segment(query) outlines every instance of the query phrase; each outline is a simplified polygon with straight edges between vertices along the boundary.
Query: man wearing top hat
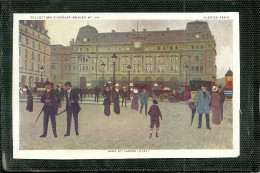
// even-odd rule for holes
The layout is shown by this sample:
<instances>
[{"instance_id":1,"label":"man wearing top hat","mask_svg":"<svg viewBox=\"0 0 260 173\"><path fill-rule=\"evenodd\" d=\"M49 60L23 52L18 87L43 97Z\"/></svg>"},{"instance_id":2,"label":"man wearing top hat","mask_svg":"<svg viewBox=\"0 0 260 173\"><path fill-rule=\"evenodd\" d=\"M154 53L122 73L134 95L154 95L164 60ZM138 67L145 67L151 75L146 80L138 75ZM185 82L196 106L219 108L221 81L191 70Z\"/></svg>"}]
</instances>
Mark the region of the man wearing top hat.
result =
<instances>
[{"instance_id":1,"label":"man wearing top hat","mask_svg":"<svg viewBox=\"0 0 260 173\"><path fill-rule=\"evenodd\" d=\"M202 120L202 115L205 114L206 119L206 123L207 129L212 129L210 128L209 119L210 107L209 105L211 101L211 97L209 93L206 89L207 88L204 84L202 87L202 90L199 91L194 98L194 102L197 107L197 111L199 115L199 124L198 128L201 128Z\"/></svg>"},{"instance_id":2,"label":"man wearing top hat","mask_svg":"<svg viewBox=\"0 0 260 173\"><path fill-rule=\"evenodd\" d=\"M57 93L60 97L61 98L62 98L62 94L61 87L60 85L57 85L56 93L57 91ZM61 108L61 102L58 106L58 108Z\"/></svg>"},{"instance_id":3,"label":"man wearing top hat","mask_svg":"<svg viewBox=\"0 0 260 173\"><path fill-rule=\"evenodd\" d=\"M67 131L65 135L63 136L70 136L71 123L72 115L73 114L75 129L76 134L77 136L79 135L78 128L78 113L79 113L81 109L78 102L79 98L79 97L75 89L72 89L72 86L70 82L66 82L65 85L66 90L65 92L66 102L67 120Z\"/></svg>"},{"instance_id":4,"label":"man wearing top hat","mask_svg":"<svg viewBox=\"0 0 260 173\"><path fill-rule=\"evenodd\" d=\"M48 81L46 81L45 84L45 90L41 98L41 102L45 104L43 108L44 115L43 122L43 134L39 137L45 137L47 136L48 126L49 117L50 117L52 126L52 130L55 138L57 138L56 126L56 122L55 117L57 113L58 109L58 104L60 103L61 99L55 90L51 89L52 84Z\"/></svg>"},{"instance_id":5,"label":"man wearing top hat","mask_svg":"<svg viewBox=\"0 0 260 173\"><path fill-rule=\"evenodd\" d=\"M123 103L125 102L125 107L127 107L126 102L127 104L128 91L127 91L125 86L123 86L123 89L122 89L120 94L122 98L122 102L121 107L123 107Z\"/></svg>"}]
</instances>

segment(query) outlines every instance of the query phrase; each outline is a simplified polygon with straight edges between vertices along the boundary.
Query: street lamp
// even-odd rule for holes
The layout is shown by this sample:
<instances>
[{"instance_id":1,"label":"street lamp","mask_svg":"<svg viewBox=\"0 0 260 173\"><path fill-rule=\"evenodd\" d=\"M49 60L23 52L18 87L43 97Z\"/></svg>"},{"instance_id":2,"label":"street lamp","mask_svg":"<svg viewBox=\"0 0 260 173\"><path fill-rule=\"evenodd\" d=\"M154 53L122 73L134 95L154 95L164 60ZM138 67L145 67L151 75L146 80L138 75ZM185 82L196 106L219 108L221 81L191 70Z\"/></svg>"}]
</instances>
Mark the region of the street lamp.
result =
<instances>
[{"instance_id":1,"label":"street lamp","mask_svg":"<svg viewBox=\"0 0 260 173\"><path fill-rule=\"evenodd\" d=\"M130 100L130 75L131 69L131 65L129 65L127 66L128 74L128 100Z\"/></svg>"},{"instance_id":2,"label":"street lamp","mask_svg":"<svg viewBox=\"0 0 260 173\"><path fill-rule=\"evenodd\" d=\"M185 65L186 73L186 86L187 88L187 84L188 72L188 67L189 69L188 65Z\"/></svg>"},{"instance_id":3,"label":"street lamp","mask_svg":"<svg viewBox=\"0 0 260 173\"><path fill-rule=\"evenodd\" d=\"M113 55L111 58L112 58L113 66L113 83L112 92L114 92L114 88L116 83L115 78L115 66L117 58L116 54L114 52ZM114 100L114 94L112 94L112 103Z\"/></svg>"},{"instance_id":4,"label":"street lamp","mask_svg":"<svg viewBox=\"0 0 260 173\"><path fill-rule=\"evenodd\" d=\"M44 67L42 66L40 67L41 73L41 83L43 83L43 78L42 77L44 69Z\"/></svg>"},{"instance_id":5,"label":"street lamp","mask_svg":"<svg viewBox=\"0 0 260 173\"><path fill-rule=\"evenodd\" d=\"M215 86L216 84L216 78L213 74L212 79L212 85Z\"/></svg>"},{"instance_id":6,"label":"street lamp","mask_svg":"<svg viewBox=\"0 0 260 173\"><path fill-rule=\"evenodd\" d=\"M104 87L104 74L105 68L105 64L104 61L101 65L102 69L102 73L103 71L102 76L102 87Z\"/></svg>"}]
</instances>

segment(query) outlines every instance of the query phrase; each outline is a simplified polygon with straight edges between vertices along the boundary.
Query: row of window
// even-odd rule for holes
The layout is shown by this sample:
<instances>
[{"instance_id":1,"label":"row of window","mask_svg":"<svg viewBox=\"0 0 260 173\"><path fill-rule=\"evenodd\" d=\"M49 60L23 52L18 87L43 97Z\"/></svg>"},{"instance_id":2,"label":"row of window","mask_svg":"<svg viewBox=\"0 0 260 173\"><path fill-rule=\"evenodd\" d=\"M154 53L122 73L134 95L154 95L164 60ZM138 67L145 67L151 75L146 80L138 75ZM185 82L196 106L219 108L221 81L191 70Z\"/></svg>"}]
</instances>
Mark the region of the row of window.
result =
<instances>
[{"instance_id":1,"label":"row of window","mask_svg":"<svg viewBox=\"0 0 260 173\"><path fill-rule=\"evenodd\" d=\"M24 67L25 69L29 69L28 66L28 61L26 60L24 60ZM35 70L34 67L34 62L31 62L31 66L30 70L34 71ZM39 73L40 69L40 64L37 64L37 69L36 69Z\"/></svg>"},{"instance_id":2,"label":"row of window","mask_svg":"<svg viewBox=\"0 0 260 173\"><path fill-rule=\"evenodd\" d=\"M31 54L31 59L34 60L36 55L34 51L32 51ZM41 53L40 55L38 52L37 57L38 62L41 62ZM28 58L28 49L25 49L24 56L25 54L25 58ZM21 47L19 47L19 56L23 55L22 54ZM45 55L43 55L43 63L45 63Z\"/></svg>"},{"instance_id":3,"label":"row of window","mask_svg":"<svg viewBox=\"0 0 260 173\"><path fill-rule=\"evenodd\" d=\"M37 44L34 40L31 41L32 45L32 48L36 49L34 48L36 48L36 44ZM25 44L28 45L29 45L29 40L30 40L27 36L25 39ZM37 46L37 47L40 52L41 49L41 45L39 42ZM22 42L23 37L20 35L19 36L19 42ZM46 53L46 46L42 47L44 48L44 53Z\"/></svg>"},{"instance_id":4,"label":"row of window","mask_svg":"<svg viewBox=\"0 0 260 173\"><path fill-rule=\"evenodd\" d=\"M35 32L33 30L32 33L29 32L27 27L25 27L24 31L27 33L29 33L33 35L34 36L35 36ZM41 28L37 28L38 31L42 33L43 30ZM40 34L38 32L37 37L40 38L41 38ZM46 40L46 37L43 37L44 40Z\"/></svg>"}]
</instances>

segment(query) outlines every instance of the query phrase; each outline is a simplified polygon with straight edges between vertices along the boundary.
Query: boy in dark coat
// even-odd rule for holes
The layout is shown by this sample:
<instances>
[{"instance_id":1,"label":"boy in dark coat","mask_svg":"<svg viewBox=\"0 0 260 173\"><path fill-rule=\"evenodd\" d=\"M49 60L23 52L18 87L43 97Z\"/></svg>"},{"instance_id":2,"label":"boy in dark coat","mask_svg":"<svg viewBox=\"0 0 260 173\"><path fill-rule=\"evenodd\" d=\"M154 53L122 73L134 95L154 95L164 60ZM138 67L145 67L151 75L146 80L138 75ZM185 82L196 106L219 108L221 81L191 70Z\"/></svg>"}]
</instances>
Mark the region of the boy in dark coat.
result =
<instances>
[{"instance_id":1,"label":"boy in dark coat","mask_svg":"<svg viewBox=\"0 0 260 173\"><path fill-rule=\"evenodd\" d=\"M160 123L159 117L160 117L162 121L162 117L159 106L158 105L157 106L158 102L157 100L153 100L153 104L150 108L148 112L149 117L150 115L150 120L151 124L150 125L151 130L150 132L150 136L149 138L153 137L152 136L154 125L155 123L156 125L156 137L160 137L158 136Z\"/></svg>"}]
</instances>

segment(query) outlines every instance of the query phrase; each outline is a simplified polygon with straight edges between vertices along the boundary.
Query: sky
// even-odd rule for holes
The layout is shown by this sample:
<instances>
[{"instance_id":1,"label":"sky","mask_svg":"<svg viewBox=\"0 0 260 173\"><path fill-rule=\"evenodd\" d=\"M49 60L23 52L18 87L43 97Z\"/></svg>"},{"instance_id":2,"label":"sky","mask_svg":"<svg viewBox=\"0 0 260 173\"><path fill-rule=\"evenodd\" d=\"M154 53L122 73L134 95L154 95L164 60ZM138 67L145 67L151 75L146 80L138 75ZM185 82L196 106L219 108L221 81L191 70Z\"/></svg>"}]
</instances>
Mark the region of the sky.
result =
<instances>
[{"instance_id":1,"label":"sky","mask_svg":"<svg viewBox=\"0 0 260 173\"><path fill-rule=\"evenodd\" d=\"M73 38L75 39L78 33L80 27L86 26L88 24L96 28L99 33L108 32L112 32L112 30L116 30L116 32L131 32L133 28L137 30L137 20L95 20L83 21L63 20L46 20L46 29L49 31L48 34L50 36L52 45L57 44L61 44L65 46L69 46L69 42ZM233 25L232 21L226 20L214 21L208 21L208 24L212 34L213 34L216 41L216 50L217 54L216 58L217 72L217 78L222 78L229 69L233 70L233 63L232 59L233 55ZM185 30L187 23L192 21L184 20L149 20L142 20L138 22L138 30L141 31L145 28L148 31L153 31L164 30L168 27L172 30Z\"/></svg>"}]
</instances>

